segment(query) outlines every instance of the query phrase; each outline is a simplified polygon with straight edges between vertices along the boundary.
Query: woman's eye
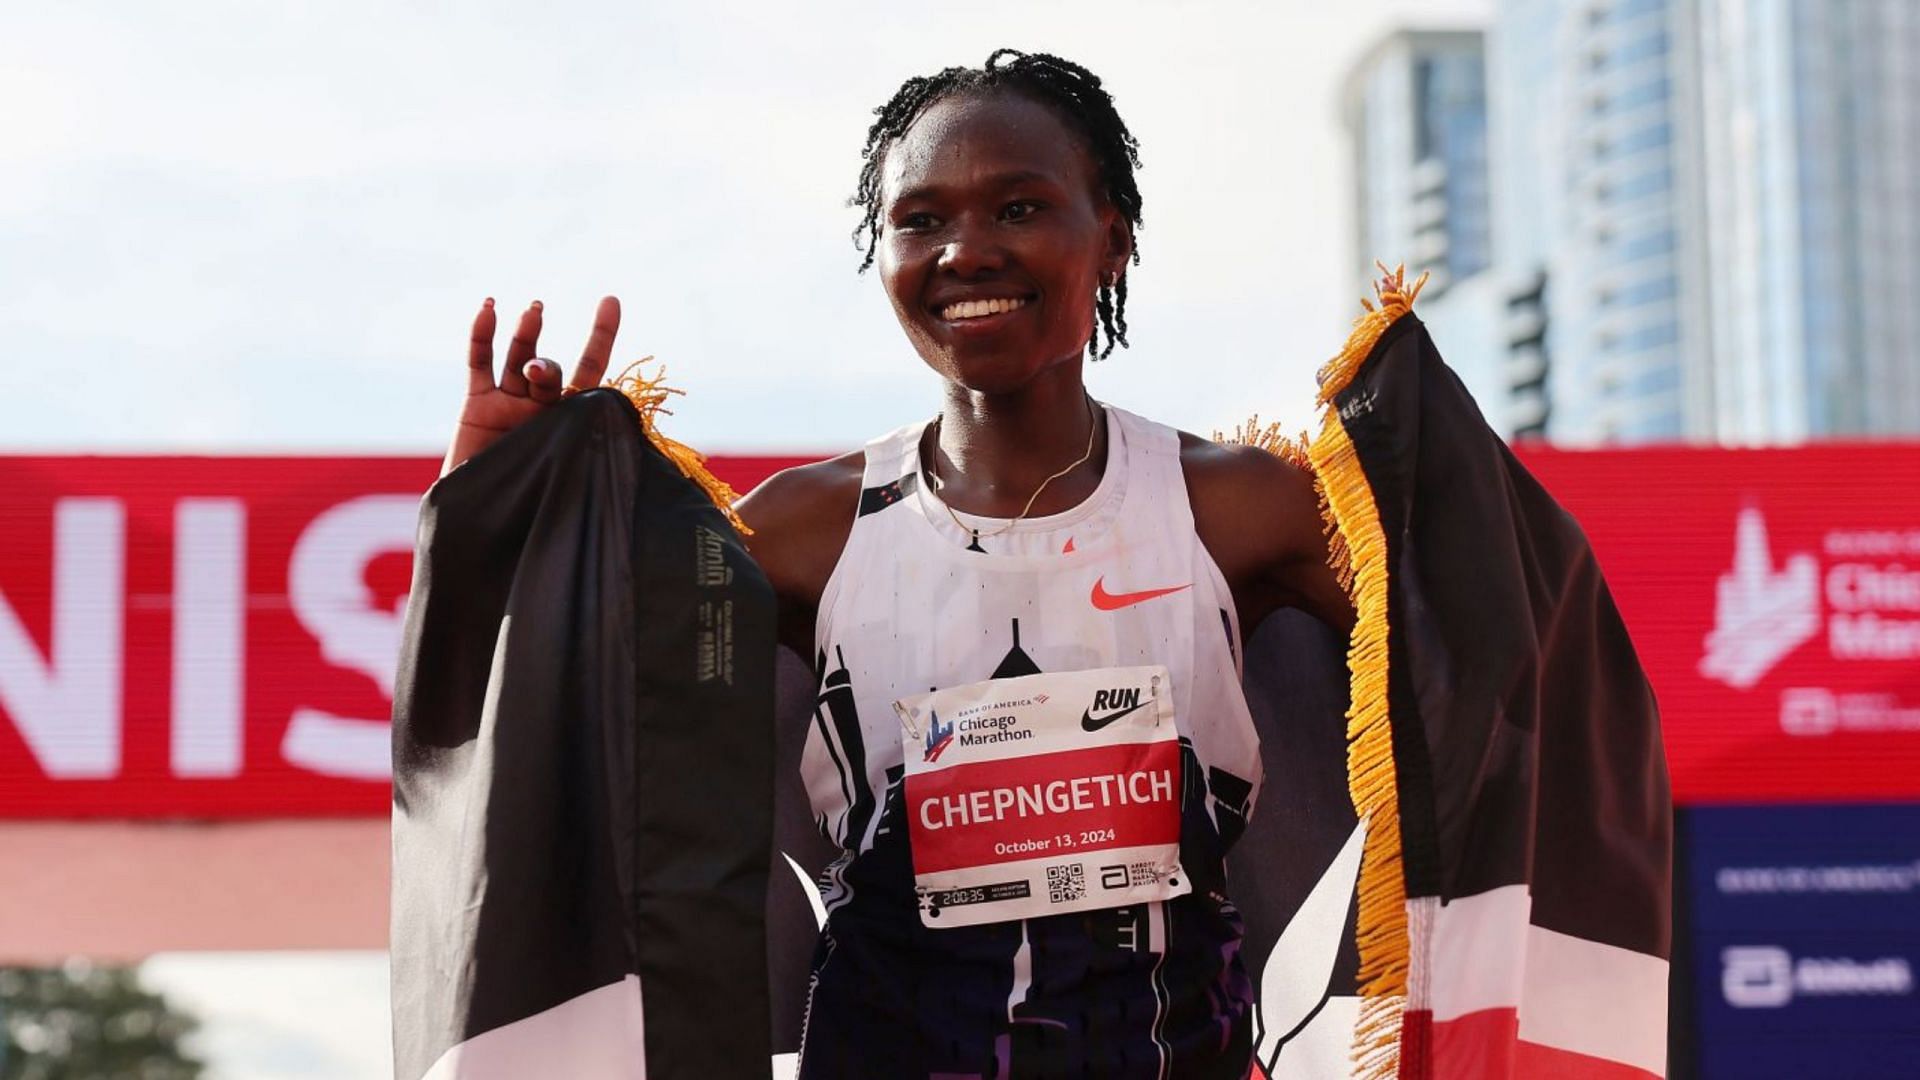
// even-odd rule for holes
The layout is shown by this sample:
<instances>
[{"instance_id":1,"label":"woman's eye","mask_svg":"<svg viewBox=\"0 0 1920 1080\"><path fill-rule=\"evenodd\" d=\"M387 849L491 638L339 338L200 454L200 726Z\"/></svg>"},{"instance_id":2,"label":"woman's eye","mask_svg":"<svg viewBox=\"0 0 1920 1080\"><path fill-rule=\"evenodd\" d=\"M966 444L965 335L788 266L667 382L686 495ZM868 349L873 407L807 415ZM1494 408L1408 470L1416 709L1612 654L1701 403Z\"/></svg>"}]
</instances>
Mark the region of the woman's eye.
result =
<instances>
[{"instance_id":1,"label":"woman's eye","mask_svg":"<svg viewBox=\"0 0 1920 1080\"><path fill-rule=\"evenodd\" d=\"M897 227L908 230L918 230L932 227L935 222L933 215L922 212L915 212L904 215L898 220Z\"/></svg>"},{"instance_id":2,"label":"woman's eye","mask_svg":"<svg viewBox=\"0 0 1920 1080\"><path fill-rule=\"evenodd\" d=\"M1039 209L1039 205L1033 201L1022 200L1009 203L1003 210L1002 217L1007 220L1018 220L1029 216Z\"/></svg>"}]
</instances>

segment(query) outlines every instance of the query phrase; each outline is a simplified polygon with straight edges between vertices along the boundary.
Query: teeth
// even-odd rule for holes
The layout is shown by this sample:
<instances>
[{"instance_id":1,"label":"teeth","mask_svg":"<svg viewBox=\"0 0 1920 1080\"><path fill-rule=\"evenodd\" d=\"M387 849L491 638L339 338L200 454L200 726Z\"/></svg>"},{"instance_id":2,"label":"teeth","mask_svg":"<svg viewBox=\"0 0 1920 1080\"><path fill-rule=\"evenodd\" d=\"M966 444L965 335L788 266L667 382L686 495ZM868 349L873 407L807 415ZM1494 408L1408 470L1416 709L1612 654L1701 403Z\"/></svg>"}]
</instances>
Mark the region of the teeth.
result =
<instances>
[{"instance_id":1,"label":"teeth","mask_svg":"<svg viewBox=\"0 0 1920 1080\"><path fill-rule=\"evenodd\" d=\"M983 317L1015 310L1025 305L1026 299L994 299L990 300L964 301L947 305L940 312L942 318L951 321Z\"/></svg>"}]
</instances>

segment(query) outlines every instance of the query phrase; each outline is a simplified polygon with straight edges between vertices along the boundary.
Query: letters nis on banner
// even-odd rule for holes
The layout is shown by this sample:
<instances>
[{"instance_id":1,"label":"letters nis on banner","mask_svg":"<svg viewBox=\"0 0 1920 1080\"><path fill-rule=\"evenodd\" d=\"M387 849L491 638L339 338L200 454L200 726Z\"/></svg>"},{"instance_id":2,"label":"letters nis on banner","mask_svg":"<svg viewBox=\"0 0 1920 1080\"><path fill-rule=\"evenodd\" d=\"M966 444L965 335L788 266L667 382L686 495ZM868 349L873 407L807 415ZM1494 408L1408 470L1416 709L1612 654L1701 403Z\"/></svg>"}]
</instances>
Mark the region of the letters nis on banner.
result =
<instances>
[{"instance_id":1,"label":"letters nis on banner","mask_svg":"<svg viewBox=\"0 0 1920 1080\"><path fill-rule=\"evenodd\" d=\"M233 818L302 815L383 815L389 811L391 699L420 498L437 476L439 461L426 457L46 457L0 457L0 684L0 818L146 817ZM793 459L739 457L715 464L718 475L743 489Z\"/></svg>"},{"instance_id":2,"label":"letters nis on banner","mask_svg":"<svg viewBox=\"0 0 1920 1080\"><path fill-rule=\"evenodd\" d=\"M0 804L6 816L232 816L385 812L390 751L388 716L420 495L435 477L434 463L416 458L72 458L10 458L0 505Z\"/></svg>"}]
</instances>

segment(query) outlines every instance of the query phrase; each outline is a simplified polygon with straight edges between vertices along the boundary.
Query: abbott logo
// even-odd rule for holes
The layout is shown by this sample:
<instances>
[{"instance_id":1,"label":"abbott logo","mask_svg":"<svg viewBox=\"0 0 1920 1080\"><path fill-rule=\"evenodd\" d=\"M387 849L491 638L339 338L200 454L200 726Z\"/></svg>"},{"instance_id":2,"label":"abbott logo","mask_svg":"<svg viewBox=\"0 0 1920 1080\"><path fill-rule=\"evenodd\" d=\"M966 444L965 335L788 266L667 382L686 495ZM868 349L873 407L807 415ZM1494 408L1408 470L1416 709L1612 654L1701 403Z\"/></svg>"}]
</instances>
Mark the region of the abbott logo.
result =
<instances>
[{"instance_id":1,"label":"abbott logo","mask_svg":"<svg viewBox=\"0 0 1920 1080\"><path fill-rule=\"evenodd\" d=\"M1782 1008L1797 996L1906 996L1914 992L1912 967L1904 957L1884 957L1869 961L1840 958L1801 957L1797 962L1785 949L1769 946L1744 946L1723 949L1722 991L1727 1004L1737 1008Z\"/></svg>"},{"instance_id":2,"label":"abbott logo","mask_svg":"<svg viewBox=\"0 0 1920 1080\"><path fill-rule=\"evenodd\" d=\"M1722 983L1723 995L1729 1004L1738 1008L1770 1008L1785 1006L1793 997L1792 959L1785 950L1774 947L1733 947L1722 951L1723 968Z\"/></svg>"},{"instance_id":3,"label":"abbott logo","mask_svg":"<svg viewBox=\"0 0 1920 1080\"><path fill-rule=\"evenodd\" d=\"M1757 508L1746 508L1737 517L1734 567L1717 581L1715 624L1705 639L1705 654L1699 664L1700 673L1738 689L1750 688L1791 651L1817 634L1820 628L1819 571L1814 555L1803 553L1790 556L1780 570L1774 571L1764 518Z\"/></svg>"}]
</instances>

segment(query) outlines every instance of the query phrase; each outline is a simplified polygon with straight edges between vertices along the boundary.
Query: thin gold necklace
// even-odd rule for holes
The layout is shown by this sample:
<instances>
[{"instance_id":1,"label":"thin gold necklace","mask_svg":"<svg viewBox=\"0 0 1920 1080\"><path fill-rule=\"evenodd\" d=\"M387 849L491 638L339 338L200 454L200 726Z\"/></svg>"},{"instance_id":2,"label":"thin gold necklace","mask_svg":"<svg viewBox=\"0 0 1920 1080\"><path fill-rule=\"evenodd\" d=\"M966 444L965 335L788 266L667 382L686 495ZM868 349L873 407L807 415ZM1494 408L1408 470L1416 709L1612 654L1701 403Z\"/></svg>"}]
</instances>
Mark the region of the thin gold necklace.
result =
<instances>
[{"instance_id":1,"label":"thin gold necklace","mask_svg":"<svg viewBox=\"0 0 1920 1080\"><path fill-rule=\"evenodd\" d=\"M1045 479L1034 491L1019 514L994 531L984 534L984 538L992 538L1009 531L1029 514L1038 498L1048 485L1072 472L1091 458L1099 426L1092 399L1087 397L1090 423L1089 439L1085 451L1077 460ZM971 534L973 547L977 550L983 535L977 527L967 525L944 498L939 498L957 527ZM941 420L937 418L935 453L929 456L927 472L939 489L944 489L945 483L937 471L938 430Z\"/></svg>"}]
</instances>

